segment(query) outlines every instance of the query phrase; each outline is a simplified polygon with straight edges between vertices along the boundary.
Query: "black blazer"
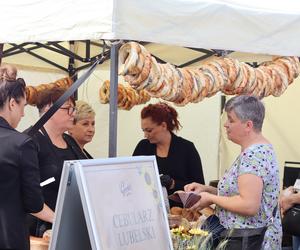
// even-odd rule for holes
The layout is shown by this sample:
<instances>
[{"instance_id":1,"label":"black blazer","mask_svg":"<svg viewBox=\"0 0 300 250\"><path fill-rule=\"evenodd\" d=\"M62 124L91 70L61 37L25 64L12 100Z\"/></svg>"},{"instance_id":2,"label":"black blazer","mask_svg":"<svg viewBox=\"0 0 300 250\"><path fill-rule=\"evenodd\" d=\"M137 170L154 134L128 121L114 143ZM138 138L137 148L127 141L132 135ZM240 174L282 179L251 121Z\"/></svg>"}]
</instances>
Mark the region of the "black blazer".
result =
<instances>
[{"instance_id":1,"label":"black blazer","mask_svg":"<svg viewBox=\"0 0 300 250\"><path fill-rule=\"evenodd\" d=\"M41 211L43 207L43 199L40 184L37 151L37 146L29 136L18 132L10 126L4 118L0 117L0 140L1 144L0 155L0 249L12 249L25 250L29 249L29 236L26 224L26 213L35 213Z\"/></svg>"},{"instance_id":2,"label":"black blazer","mask_svg":"<svg viewBox=\"0 0 300 250\"><path fill-rule=\"evenodd\" d=\"M175 180L175 188L169 191L169 193L179 190L183 190L184 185L192 182L196 182L204 184L204 179L201 160L198 152L193 143L181 137L176 136L175 134L171 133L171 142L169 150L168 155L164 160L164 164L162 166L161 161L156 154L156 144L152 144L146 139L141 140L136 147L133 154L134 156L139 155L155 155L158 163L159 173L168 175Z\"/></svg>"}]
</instances>

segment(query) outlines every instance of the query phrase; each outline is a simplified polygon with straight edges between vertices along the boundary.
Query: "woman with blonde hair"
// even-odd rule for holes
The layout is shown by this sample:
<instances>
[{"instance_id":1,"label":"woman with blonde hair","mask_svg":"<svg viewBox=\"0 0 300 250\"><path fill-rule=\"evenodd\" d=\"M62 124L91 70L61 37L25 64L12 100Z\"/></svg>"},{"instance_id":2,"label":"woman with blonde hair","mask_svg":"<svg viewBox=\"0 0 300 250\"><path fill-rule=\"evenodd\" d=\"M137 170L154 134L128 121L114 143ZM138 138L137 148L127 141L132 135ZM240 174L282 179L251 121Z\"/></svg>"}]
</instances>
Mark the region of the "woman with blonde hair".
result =
<instances>
[{"instance_id":1,"label":"woman with blonde hair","mask_svg":"<svg viewBox=\"0 0 300 250\"><path fill-rule=\"evenodd\" d=\"M92 158L92 157L84 148L84 146L92 140L95 133L95 112L89 104L84 101L80 100L76 101L76 111L74 119L74 126L68 130L68 132L76 141L78 145L81 149L83 153L88 157L86 158Z\"/></svg>"}]
</instances>

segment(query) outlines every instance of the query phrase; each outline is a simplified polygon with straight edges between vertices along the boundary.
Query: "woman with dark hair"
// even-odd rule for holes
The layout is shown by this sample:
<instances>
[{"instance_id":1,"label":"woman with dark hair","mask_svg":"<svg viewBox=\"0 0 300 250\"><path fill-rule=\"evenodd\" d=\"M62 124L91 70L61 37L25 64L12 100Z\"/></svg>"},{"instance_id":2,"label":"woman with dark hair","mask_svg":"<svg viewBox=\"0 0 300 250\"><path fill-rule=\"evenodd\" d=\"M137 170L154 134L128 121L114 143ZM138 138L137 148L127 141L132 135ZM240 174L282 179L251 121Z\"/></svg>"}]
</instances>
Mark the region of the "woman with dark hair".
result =
<instances>
[{"instance_id":1,"label":"woman with dark hair","mask_svg":"<svg viewBox=\"0 0 300 250\"><path fill-rule=\"evenodd\" d=\"M63 104L34 136L34 140L38 143L39 147L38 159L39 161L41 182L54 178L54 181L42 187L45 202L51 209L55 210L56 203L63 166L65 160L87 159L86 155L81 150L75 140L69 135L64 133L73 127L74 116L76 111L75 102L73 98L70 98ZM51 88L40 91L36 100L36 105L39 111L40 116L47 112L54 103L65 93L66 89L64 88L55 86ZM44 231L52 227L52 225L41 220L37 220L31 216L30 221L30 231L32 235L41 237Z\"/></svg>"},{"instance_id":2,"label":"woman with dark hair","mask_svg":"<svg viewBox=\"0 0 300 250\"><path fill-rule=\"evenodd\" d=\"M25 88L25 84L24 79L10 80L0 77L0 139L1 143L0 156L0 249L29 250L29 237L28 230L26 226L26 213L33 213L43 219L52 222L54 215L52 211L44 204L40 182L39 170L37 154L37 146L30 137L15 130L20 120L24 115L24 106L26 105Z\"/></svg>"},{"instance_id":3,"label":"woman with dark hair","mask_svg":"<svg viewBox=\"0 0 300 250\"><path fill-rule=\"evenodd\" d=\"M141 125L145 138L139 142L134 151L133 155L155 155L161 177L161 184L167 188L169 194L170 194L178 190L183 190L184 186L189 183L194 181L204 184L204 180L202 166L200 157L193 143L185 139L174 134L181 126L179 121L177 111L166 103L161 102L156 104L150 104L141 110ZM180 205L170 201L170 206Z\"/></svg>"},{"instance_id":4,"label":"woman with dark hair","mask_svg":"<svg viewBox=\"0 0 300 250\"><path fill-rule=\"evenodd\" d=\"M243 95L231 98L225 105L225 110L227 113L227 120L224 126L226 130L228 139L237 144L241 147L241 151L231 168L227 170L219 182L217 188L206 186L196 183L191 183L185 187L185 191L192 191L200 194L201 198L191 209L199 210L212 204L216 204L216 213L219 218L221 225L226 229L222 232L222 236L228 241L225 249L239 249L248 250L271 249L281 249L281 238L282 234L280 217L278 208L279 186L279 169L274 149L268 140L262 135L262 128L265 115L265 109L263 104L257 97Z\"/></svg>"}]
</instances>

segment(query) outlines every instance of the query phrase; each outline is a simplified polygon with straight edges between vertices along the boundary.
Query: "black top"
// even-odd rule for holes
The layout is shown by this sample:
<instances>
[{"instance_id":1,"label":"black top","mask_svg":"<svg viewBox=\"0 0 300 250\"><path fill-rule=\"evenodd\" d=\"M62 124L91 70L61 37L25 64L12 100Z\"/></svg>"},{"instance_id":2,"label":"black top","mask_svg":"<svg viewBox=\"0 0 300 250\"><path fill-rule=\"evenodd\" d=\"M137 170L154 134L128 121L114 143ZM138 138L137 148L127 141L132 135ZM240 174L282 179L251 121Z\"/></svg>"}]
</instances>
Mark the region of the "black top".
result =
<instances>
[{"instance_id":1,"label":"black top","mask_svg":"<svg viewBox=\"0 0 300 250\"><path fill-rule=\"evenodd\" d=\"M159 173L168 175L175 180L175 185L174 189L168 191L169 195L175 191L179 190L183 190L184 186L192 182L196 182L204 184L204 179L201 161L199 154L196 149L193 143L181 137L176 136L175 134L171 133L171 142L167 158L158 157L156 154L156 144L152 144L146 139L141 140L136 147L133 154L134 156L141 155L155 155L156 157Z\"/></svg>"},{"instance_id":2,"label":"black top","mask_svg":"<svg viewBox=\"0 0 300 250\"><path fill-rule=\"evenodd\" d=\"M43 202L42 191L40 185L37 151L37 146L29 136L21 133L12 128L4 118L0 116L0 140L1 144L0 153L0 249L29 250L29 239L28 230L26 226L26 213L36 213L43 209Z\"/></svg>"},{"instance_id":3,"label":"black top","mask_svg":"<svg viewBox=\"0 0 300 250\"><path fill-rule=\"evenodd\" d=\"M67 134L63 134L63 137L67 144L67 148L65 149L58 148L53 144L44 129L44 133L38 132L33 136L34 140L38 143L39 147L38 159L40 168L41 182L53 177L55 178L55 182L50 183L42 188L45 202L53 211L55 208L59 187L62 172L63 164L65 160L69 160L88 159L86 155L82 152L80 148L76 142L71 136Z\"/></svg>"},{"instance_id":4,"label":"black top","mask_svg":"<svg viewBox=\"0 0 300 250\"><path fill-rule=\"evenodd\" d=\"M65 149L59 148L54 145L48 135L45 129L43 128L33 136L33 138L39 146L38 158L40 171L41 181L42 182L54 176L55 181L49 184L42 187L43 195L46 203L51 209L55 211L55 209L59 188L60 182L64 161L67 160L90 159L90 155L83 153L79 146L76 142L71 136L67 134L63 134L63 137L67 144L67 148ZM28 216L27 222L31 235L35 236L42 237L44 231L51 228L52 224L40 220L33 216Z\"/></svg>"}]
</instances>

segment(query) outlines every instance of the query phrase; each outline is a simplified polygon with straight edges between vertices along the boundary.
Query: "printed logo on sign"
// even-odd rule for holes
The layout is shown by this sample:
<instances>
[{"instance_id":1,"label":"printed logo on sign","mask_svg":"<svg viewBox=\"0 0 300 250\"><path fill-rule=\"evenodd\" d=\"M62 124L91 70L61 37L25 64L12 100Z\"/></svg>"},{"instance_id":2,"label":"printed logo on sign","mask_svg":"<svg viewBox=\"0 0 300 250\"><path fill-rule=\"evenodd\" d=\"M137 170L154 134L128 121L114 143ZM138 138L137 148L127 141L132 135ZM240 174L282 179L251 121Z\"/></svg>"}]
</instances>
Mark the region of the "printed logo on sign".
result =
<instances>
[{"instance_id":1,"label":"printed logo on sign","mask_svg":"<svg viewBox=\"0 0 300 250\"><path fill-rule=\"evenodd\" d=\"M127 183L126 181L122 181L119 185L120 189L120 191L124 197L126 197L132 194L132 189L131 184Z\"/></svg>"}]
</instances>

